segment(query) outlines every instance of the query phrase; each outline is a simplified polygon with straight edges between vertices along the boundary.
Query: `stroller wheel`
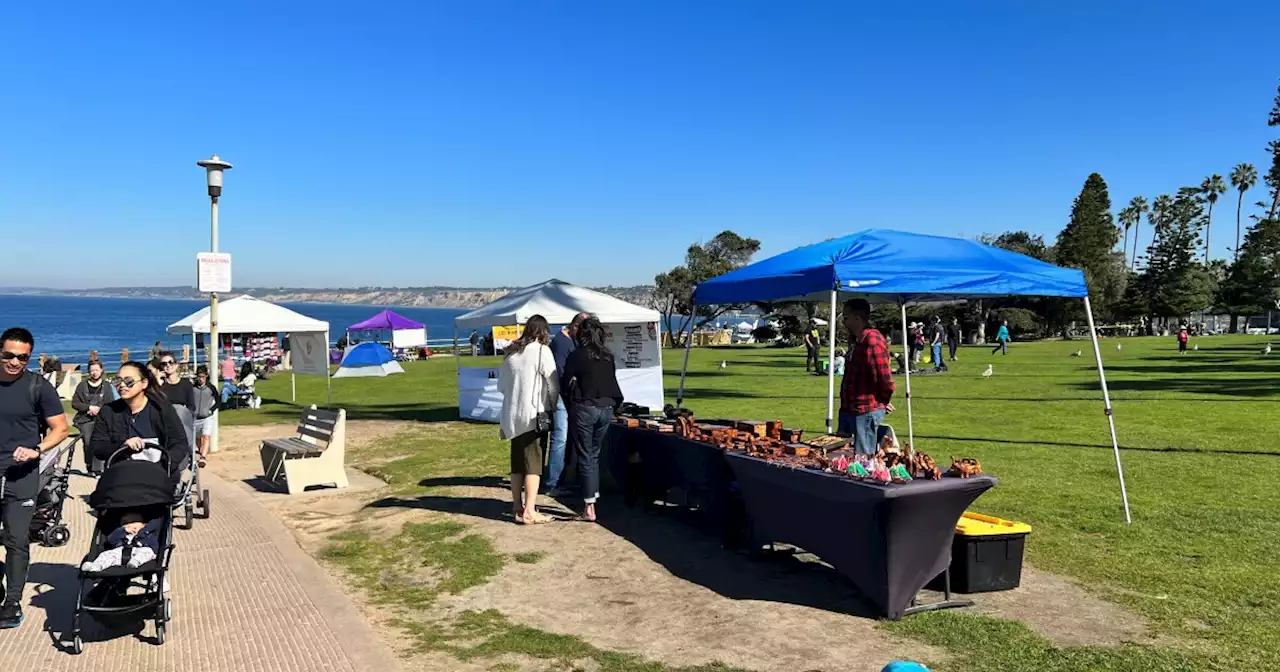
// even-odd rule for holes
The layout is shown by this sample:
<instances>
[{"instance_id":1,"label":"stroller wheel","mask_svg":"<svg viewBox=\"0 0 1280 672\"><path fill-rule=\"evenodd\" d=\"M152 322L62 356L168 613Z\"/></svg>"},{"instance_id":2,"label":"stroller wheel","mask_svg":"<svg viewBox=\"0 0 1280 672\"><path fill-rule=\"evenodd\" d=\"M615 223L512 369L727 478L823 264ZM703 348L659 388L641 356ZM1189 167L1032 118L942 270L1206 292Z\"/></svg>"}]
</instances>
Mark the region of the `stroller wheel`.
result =
<instances>
[{"instance_id":1,"label":"stroller wheel","mask_svg":"<svg viewBox=\"0 0 1280 672\"><path fill-rule=\"evenodd\" d=\"M165 642L166 627L163 621L157 620L155 626L156 633L155 637L157 645L163 645Z\"/></svg>"},{"instance_id":2,"label":"stroller wheel","mask_svg":"<svg viewBox=\"0 0 1280 672\"><path fill-rule=\"evenodd\" d=\"M188 502L184 507L184 516L183 529L189 530L194 528L194 507L192 503Z\"/></svg>"},{"instance_id":3,"label":"stroller wheel","mask_svg":"<svg viewBox=\"0 0 1280 672\"><path fill-rule=\"evenodd\" d=\"M48 547L60 547L66 545L70 539L71 535L69 530L65 525L59 524L46 529L42 536L42 544Z\"/></svg>"},{"instance_id":4,"label":"stroller wheel","mask_svg":"<svg viewBox=\"0 0 1280 672\"><path fill-rule=\"evenodd\" d=\"M172 603L170 598L164 598L163 605L161 611L161 621L166 623L172 621Z\"/></svg>"},{"instance_id":5,"label":"stroller wheel","mask_svg":"<svg viewBox=\"0 0 1280 672\"><path fill-rule=\"evenodd\" d=\"M73 654L78 655L83 654L83 642L81 637L78 633L73 637L71 649Z\"/></svg>"},{"instance_id":6,"label":"stroller wheel","mask_svg":"<svg viewBox=\"0 0 1280 672\"><path fill-rule=\"evenodd\" d=\"M202 511L201 517L207 520L210 516L210 494L208 490L201 490L200 499L200 504Z\"/></svg>"}]
</instances>

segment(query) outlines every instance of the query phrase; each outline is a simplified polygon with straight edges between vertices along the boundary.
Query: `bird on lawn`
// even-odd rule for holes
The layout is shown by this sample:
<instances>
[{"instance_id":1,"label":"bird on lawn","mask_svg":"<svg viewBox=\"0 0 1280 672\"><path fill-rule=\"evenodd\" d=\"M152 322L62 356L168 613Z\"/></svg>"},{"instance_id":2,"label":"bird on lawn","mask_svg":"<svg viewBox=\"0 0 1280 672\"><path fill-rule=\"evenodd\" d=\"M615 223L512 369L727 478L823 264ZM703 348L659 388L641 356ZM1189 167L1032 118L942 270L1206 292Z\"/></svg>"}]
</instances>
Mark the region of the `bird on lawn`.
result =
<instances>
[{"instance_id":1,"label":"bird on lawn","mask_svg":"<svg viewBox=\"0 0 1280 672\"><path fill-rule=\"evenodd\" d=\"M1121 343L1117 343L1117 351L1121 351L1122 349L1122 345Z\"/></svg>"},{"instance_id":2,"label":"bird on lawn","mask_svg":"<svg viewBox=\"0 0 1280 672\"><path fill-rule=\"evenodd\" d=\"M722 361L719 366L719 368L723 370L727 368L727 361Z\"/></svg>"},{"instance_id":3,"label":"bird on lawn","mask_svg":"<svg viewBox=\"0 0 1280 672\"><path fill-rule=\"evenodd\" d=\"M991 377L993 374L993 365L988 365L981 375L984 377Z\"/></svg>"},{"instance_id":4,"label":"bird on lawn","mask_svg":"<svg viewBox=\"0 0 1280 672\"><path fill-rule=\"evenodd\" d=\"M1071 357L1081 357L1082 355L1082 350L1078 350L1071 354Z\"/></svg>"},{"instance_id":5,"label":"bird on lawn","mask_svg":"<svg viewBox=\"0 0 1280 672\"><path fill-rule=\"evenodd\" d=\"M1262 351L1263 356L1271 354L1272 350L1271 344L1269 343L1267 344L1266 344Z\"/></svg>"},{"instance_id":6,"label":"bird on lawn","mask_svg":"<svg viewBox=\"0 0 1280 672\"><path fill-rule=\"evenodd\" d=\"M1193 345L1193 351L1198 351L1198 343L1197 345Z\"/></svg>"}]
</instances>

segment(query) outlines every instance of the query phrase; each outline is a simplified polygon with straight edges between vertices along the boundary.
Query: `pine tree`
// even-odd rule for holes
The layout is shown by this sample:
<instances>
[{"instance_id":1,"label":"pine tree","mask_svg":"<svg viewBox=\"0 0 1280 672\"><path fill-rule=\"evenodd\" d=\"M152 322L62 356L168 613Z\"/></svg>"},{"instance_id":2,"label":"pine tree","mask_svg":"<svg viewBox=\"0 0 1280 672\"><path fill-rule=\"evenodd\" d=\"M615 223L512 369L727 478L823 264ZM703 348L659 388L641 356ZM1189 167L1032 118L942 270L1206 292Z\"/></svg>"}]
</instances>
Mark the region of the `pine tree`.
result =
<instances>
[{"instance_id":1,"label":"pine tree","mask_svg":"<svg viewBox=\"0 0 1280 672\"><path fill-rule=\"evenodd\" d=\"M1122 298L1127 277L1123 254L1113 251L1120 235L1111 211L1111 202L1106 184L1101 175L1094 173L1088 176L1080 193L1073 203L1069 222L1059 235L1054 249L1056 264L1083 269L1090 295L1098 312L1107 316L1111 306Z\"/></svg>"},{"instance_id":2,"label":"pine tree","mask_svg":"<svg viewBox=\"0 0 1280 672\"><path fill-rule=\"evenodd\" d=\"M1217 292L1217 304L1235 314L1249 315L1262 313L1275 307L1275 302L1280 296L1280 219L1263 219L1248 230L1238 258L1228 270L1226 279Z\"/></svg>"},{"instance_id":3,"label":"pine tree","mask_svg":"<svg viewBox=\"0 0 1280 672\"><path fill-rule=\"evenodd\" d=\"M1209 306L1213 299L1214 281L1205 266L1196 262L1196 251L1201 243L1199 233L1207 220L1203 199L1192 189L1183 189L1162 211L1155 239L1147 254L1147 265L1138 283L1141 288L1145 305L1156 317L1180 317Z\"/></svg>"}]
</instances>

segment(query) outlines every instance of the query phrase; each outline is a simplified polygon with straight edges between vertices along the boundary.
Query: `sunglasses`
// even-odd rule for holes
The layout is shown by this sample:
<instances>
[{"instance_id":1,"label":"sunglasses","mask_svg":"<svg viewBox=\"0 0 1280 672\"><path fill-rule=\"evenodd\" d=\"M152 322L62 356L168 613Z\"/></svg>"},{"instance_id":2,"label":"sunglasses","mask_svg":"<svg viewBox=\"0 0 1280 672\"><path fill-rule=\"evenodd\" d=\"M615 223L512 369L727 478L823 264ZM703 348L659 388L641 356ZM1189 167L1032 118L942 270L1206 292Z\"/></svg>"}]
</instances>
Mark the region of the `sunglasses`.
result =
<instances>
[{"instance_id":1,"label":"sunglasses","mask_svg":"<svg viewBox=\"0 0 1280 672\"><path fill-rule=\"evenodd\" d=\"M131 389L141 381L129 378L115 378L111 381L113 386L127 390Z\"/></svg>"},{"instance_id":2,"label":"sunglasses","mask_svg":"<svg viewBox=\"0 0 1280 672\"><path fill-rule=\"evenodd\" d=\"M19 361L24 363L29 361L32 356L28 353L15 353L7 351L0 352L0 359L7 361L16 359Z\"/></svg>"},{"instance_id":3,"label":"sunglasses","mask_svg":"<svg viewBox=\"0 0 1280 672\"><path fill-rule=\"evenodd\" d=\"M167 368L176 365L176 361L172 360L166 360L161 362L161 366Z\"/></svg>"}]
</instances>

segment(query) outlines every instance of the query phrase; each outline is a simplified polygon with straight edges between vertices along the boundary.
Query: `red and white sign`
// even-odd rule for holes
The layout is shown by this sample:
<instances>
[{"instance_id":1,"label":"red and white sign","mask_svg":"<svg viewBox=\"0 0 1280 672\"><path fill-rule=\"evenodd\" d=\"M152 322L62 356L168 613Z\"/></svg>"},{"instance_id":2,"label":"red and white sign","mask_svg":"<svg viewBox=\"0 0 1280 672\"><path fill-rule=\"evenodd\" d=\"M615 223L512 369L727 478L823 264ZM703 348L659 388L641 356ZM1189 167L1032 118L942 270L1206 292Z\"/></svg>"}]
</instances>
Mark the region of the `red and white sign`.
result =
<instances>
[{"instance_id":1,"label":"red and white sign","mask_svg":"<svg viewBox=\"0 0 1280 672\"><path fill-rule=\"evenodd\" d=\"M231 279L231 255L227 253L206 253L197 253L198 270L197 287L199 293L230 293L232 288Z\"/></svg>"}]
</instances>

